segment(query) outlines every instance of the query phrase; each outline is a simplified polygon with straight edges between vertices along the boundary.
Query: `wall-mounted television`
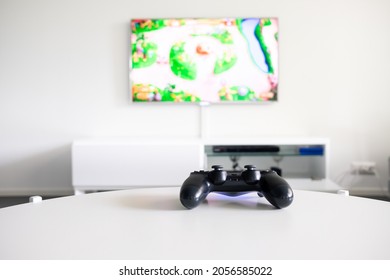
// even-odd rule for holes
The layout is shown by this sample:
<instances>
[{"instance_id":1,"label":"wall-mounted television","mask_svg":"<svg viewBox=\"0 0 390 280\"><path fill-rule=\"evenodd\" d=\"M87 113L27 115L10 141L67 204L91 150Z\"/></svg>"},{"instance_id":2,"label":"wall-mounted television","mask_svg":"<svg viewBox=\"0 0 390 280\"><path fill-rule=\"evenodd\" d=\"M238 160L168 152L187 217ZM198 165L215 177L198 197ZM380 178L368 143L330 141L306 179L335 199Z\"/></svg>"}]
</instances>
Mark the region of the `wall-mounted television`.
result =
<instances>
[{"instance_id":1,"label":"wall-mounted television","mask_svg":"<svg viewBox=\"0 0 390 280\"><path fill-rule=\"evenodd\" d=\"M158 19L131 19L131 35L130 81L131 95L133 102L203 102L212 103L276 101L278 97L278 18L200 18L194 19L184 18Z\"/></svg>"}]
</instances>

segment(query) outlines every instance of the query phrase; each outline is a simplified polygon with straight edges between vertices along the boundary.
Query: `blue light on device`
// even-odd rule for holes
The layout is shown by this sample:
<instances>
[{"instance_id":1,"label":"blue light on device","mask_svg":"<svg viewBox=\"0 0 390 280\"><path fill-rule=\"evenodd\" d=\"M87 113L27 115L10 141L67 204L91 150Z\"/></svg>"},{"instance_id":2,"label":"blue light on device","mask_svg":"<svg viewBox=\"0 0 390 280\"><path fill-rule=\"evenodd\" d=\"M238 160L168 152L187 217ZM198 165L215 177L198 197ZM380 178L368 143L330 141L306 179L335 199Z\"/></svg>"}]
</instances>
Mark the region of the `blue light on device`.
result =
<instances>
[{"instance_id":1,"label":"blue light on device","mask_svg":"<svg viewBox=\"0 0 390 280\"><path fill-rule=\"evenodd\" d=\"M324 147L322 146L304 146L299 148L299 153L300 155L315 156L320 156L324 155Z\"/></svg>"}]
</instances>

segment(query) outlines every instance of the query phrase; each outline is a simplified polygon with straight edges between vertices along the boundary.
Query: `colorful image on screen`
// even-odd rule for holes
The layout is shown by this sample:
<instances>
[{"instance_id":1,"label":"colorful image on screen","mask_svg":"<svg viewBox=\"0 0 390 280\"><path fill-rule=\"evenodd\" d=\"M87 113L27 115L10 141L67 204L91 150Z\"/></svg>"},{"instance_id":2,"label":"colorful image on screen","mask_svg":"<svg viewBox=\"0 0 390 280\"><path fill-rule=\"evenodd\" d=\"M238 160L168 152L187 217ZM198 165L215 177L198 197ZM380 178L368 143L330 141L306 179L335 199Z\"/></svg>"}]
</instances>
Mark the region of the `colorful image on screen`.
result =
<instances>
[{"instance_id":1,"label":"colorful image on screen","mask_svg":"<svg viewBox=\"0 0 390 280\"><path fill-rule=\"evenodd\" d=\"M133 102L208 102L212 103L227 102L251 102L276 101L278 92L278 18L222 18L220 19L132 19L131 24L131 47L130 70L131 93Z\"/></svg>"}]
</instances>

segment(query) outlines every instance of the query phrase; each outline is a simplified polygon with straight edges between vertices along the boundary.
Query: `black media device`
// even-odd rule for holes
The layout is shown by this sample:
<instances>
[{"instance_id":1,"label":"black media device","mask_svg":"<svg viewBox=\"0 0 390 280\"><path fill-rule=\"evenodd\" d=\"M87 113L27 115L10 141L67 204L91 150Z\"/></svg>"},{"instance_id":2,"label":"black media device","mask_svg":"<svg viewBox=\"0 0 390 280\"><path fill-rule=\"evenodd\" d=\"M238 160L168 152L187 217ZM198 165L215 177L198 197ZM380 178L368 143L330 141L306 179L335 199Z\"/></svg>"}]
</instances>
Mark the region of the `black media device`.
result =
<instances>
[{"instance_id":1,"label":"black media device","mask_svg":"<svg viewBox=\"0 0 390 280\"><path fill-rule=\"evenodd\" d=\"M195 208L206 199L207 195L211 192L216 192L231 196L238 196L252 191L256 191L260 197L264 197L275 207L279 209L289 206L293 200L293 192L288 183L273 170L256 170L256 167L252 165L245 165L243 172L227 171L223 170L222 166L218 165L214 165L212 171L197 171L191 172L189 177L184 182L180 191L180 200L183 206L189 209Z\"/></svg>"},{"instance_id":2,"label":"black media device","mask_svg":"<svg viewBox=\"0 0 390 280\"><path fill-rule=\"evenodd\" d=\"M280 147L279 146L271 145L216 145L218 146L213 146L212 149L214 153L276 153L280 151Z\"/></svg>"}]
</instances>

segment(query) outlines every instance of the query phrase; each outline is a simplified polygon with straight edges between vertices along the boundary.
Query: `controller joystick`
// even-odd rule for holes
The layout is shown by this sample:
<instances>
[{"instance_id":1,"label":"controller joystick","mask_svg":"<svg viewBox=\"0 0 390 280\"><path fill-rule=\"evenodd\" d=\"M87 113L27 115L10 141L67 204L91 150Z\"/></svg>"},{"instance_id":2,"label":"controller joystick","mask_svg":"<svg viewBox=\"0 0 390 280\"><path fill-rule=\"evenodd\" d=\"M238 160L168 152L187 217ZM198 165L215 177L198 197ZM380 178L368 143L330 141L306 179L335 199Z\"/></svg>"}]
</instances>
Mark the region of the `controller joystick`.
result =
<instances>
[{"instance_id":1,"label":"controller joystick","mask_svg":"<svg viewBox=\"0 0 390 280\"><path fill-rule=\"evenodd\" d=\"M220 185L224 183L226 180L227 176L227 172L222 169L224 168L220 165L214 165L212 166L213 170L208 173L208 177L212 183L216 185Z\"/></svg>"},{"instance_id":2,"label":"controller joystick","mask_svg":"<svg viewBox=\"0 0 390 280\"><path fill-rule=\"evenodd\" d=\"M180 200L183 206L190 209L197 207L200 203L206 199L207 195L211 192L216 192L231 196L235 196L252 191L256 191L260 197L265 197L275 208L284 208L290 205L293 200L293 192L288 183L273 170L256 170L256 167L252 165L246 165L244 171L240 172L230 171L226 171L219 165L214 165L211 171L197 171L191 172L189 177L184 182L180 191Z\"/></svg>"},{"instance_id":3,"label":"controller joystick","mask_svg":"<svg viewBox=\"0 0 390 280\"><path fill-rule=\"evenodd\" d=\"M258 183L261 177L261 174L259 170L256 170L256 167L253 165L246 165L243 167L247 169L241 173L241 175L244 181L249 184L252 185Z\"/></svg>"}]
</instances>

